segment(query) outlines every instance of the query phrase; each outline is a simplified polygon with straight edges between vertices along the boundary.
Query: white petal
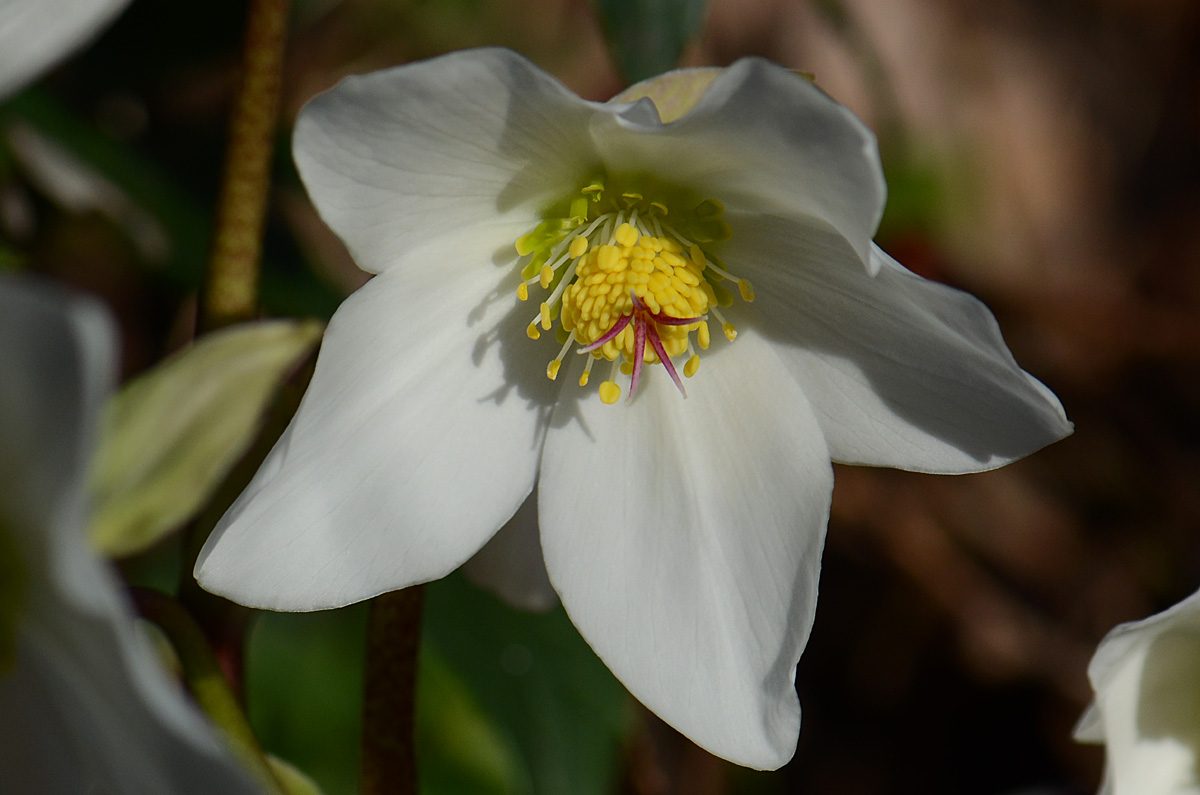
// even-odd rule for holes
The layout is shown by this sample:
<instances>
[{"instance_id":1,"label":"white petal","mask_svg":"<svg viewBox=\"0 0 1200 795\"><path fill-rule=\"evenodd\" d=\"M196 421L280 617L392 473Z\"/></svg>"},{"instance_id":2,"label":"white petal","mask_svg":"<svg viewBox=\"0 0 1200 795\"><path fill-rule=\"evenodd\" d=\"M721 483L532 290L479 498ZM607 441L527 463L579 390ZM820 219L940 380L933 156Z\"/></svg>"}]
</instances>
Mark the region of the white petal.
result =
<instances>
[{"instance_id":1,"label":"white petal","mask_svg":"<svg viewBox=\"0 0 1200 795\"><path fill-rule=\"evenodd\" d=\"M114 331L110 320L99 304L80 295L69 294L32 280L0 275L0 371L5 385L0 391L0 514L13 524L14 531L28 533L27 542L40 548L46 529L64 526L60 519L77 519L82 506L83 485L95 422L102 402L111 391L116 365Z\"/></svg>"},{"instance_id":2,"label":"white petal","mask_svg":"<svg viewBox=\"0 0 1200 795\"><path fill-rule=\"evenodd\" d=\"M44 70L95 35L127 5L130 0L6 0L0 6L0 98L5 97L36 77Z\"/></svg>"},{"instance_id":3,"label":"white petal","mask_svg":"<svg viewBox=\"0 0 1200 795\"><path fill-rule=\"evenodd\" d=\"M833 101L803 77L761 59L749 57L722 71L690 113L674 123L662 125L648 118L639 105L614 105L610 114L598 114L592 126L597 148L610 171L652 174L663 181L689 187L724 203L727 208L817 219L841 233L860 255L862 268L868 267L870 244L882 213L886 191L874 136L849 110Z\"/></svg>"},{"instance_id":4,"label":"white petal","mask_svg":"<svg viewBox=\"0 0 1200 795\"><path fill-rule=\"evenodd\" d=\"M74 545L63 544L55 556L55 582L31 594L30 615L23 617L18 638L16 669L10 676L0 677L0 764L5 784L17 792L103 792L115 795L203 795L214 792L248 795L259 791L218 742L213 732L165 675L105 571L83 546L81 528L77 524Z\"/></svg>"},{"instance_id":5,"label":"white petal","mask_svg":"<svg viewBox=\"0 0 1200 795\"><path fill-rule=\"evenodd\" d=\"M516 513L478 553L465 564L464 571L473 584L491 591L511 605L520 609L539 612L550 610L558 603L558 597L551 584L544 563L537 519L537 491L536 487Z\"/></svg>"},{"instance_id":6,"label":"white petal","mask_svg":"<svg viewBox=\"0 0 1200 795\"><path fill-rule=\"evenodd\" d=\"M584 102L547 74L511 51L493 48L459 52L426 61L350 78L310 102L297 121L293 152L303 180L323 219L342 237L361 269L380 273L433 240L458 234L463 227L500 225L496 245L511 248L517 235L529 230L548 201L559 199L578 189L586 173L597 165L586 133L593 104ZM522 227L515 236L506 226L515 223ZM461 263L447 262L438 266L455 267Z\"/></svg>"},{"instance_id":7,"label":"white petal","mask_svg":"<svg viewBox=\"0 0 1200 795\"><path fill-rule=\"evenodd\" d=\"M20 571L19 590L6 592L17 604L15 669L0 673L0 766L5 784L15 792L205 793L224 792L249 795L254 789L218 745L212 732L164 674L145 640L136 634L132 616L109 574L84 544L83 477L102 400L110 390L115 368L115 346L110 322L97 303L29 281L0 276L0 371L6 375L0 394L0 534L13 533L2 541L15 547L15 559L4 561L6 572Z\"/></svg>"},{"instance_id":8,"label":"white petal","mask_svg":"<svg viewBox=\"0 0 1200 795\"><path fill-rule=\"evenodd\" d=\"M871 256L880 263L877 276L865 274L845 241L831 231L768 217L730 216L735 232L725 252L728 266L753 281L757 295L751 307L813 405L835 461L943 473L973 472L998 467L1068 435L1072 427L1055 395L1018 366L1005 345L994 317L982 303L966 293L915 276L874 246Z\"/></svg>"},{"instance_id":9,"label":"white petal","mask_svg":"<svg viewBox=\"0 0 1200 795\"><path fill-rule=\"evenodd\" d=\"M445 575L473 555L518 508L533 487L541 440L557 386L545 378L545 360L533 353L524 332L532 308L514 300L518 274L486 263L440 271L409 261L374 279L347 300L330 321L312 382L296 417L245 492L225 516L199 556L196 573L203 587L245 604L283 610L312 610L340 606ZM470 245L450 240L434 252L436 261L461 261Z\"/></svg>"},{"instance_id":10,"label":"white petal","mask_svg":"<svg viewBox=\"0 0 1200 795\"><path fill-rule=\"evenodd\" d=\"M1145 620L1118 626L1103 640L1088 669L1096 695L1095 703L1076 733L1077 739L1106 742L1108 759L1107 779L1114 795L1193 795L1200 790L1197 764L1200 759L1200 684L1195 675L1200 659L1200 592L1169 610Z\"/></svg>"},{"instance_id":11,"label":"white petal","mask_svg":"<svg viewBox=\"0 0 1200 795\"><path fill-rule=\"evenodd\" d=\"M539 484L542 541L550 577L574 624L631 693L667 722L712 753L753 768L776 768L793 756L801 713L794 689L795 666L809 634L815 610L819 564L832 488L832 473L822 436L805 398L764 341L749 330L731 344L707 355L684 400L659 367L648 373L634 401L606 407L589 390L564 391L545 448Z\"/></svg>"}]
</instances>

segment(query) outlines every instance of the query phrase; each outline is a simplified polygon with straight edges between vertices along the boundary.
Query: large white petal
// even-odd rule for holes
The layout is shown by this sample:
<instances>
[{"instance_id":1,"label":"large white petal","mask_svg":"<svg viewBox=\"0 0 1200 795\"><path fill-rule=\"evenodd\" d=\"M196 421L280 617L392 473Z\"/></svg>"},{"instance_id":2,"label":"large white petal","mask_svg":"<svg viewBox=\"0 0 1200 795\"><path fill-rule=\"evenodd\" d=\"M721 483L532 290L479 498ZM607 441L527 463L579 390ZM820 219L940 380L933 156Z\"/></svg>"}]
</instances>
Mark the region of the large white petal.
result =
<instances>
[{"instance_id":1,"label":"large white petal","mask_svg":"<svg viewBox=\"0 0 1200 795\"><path fill-rule=\"evenodd\" d=\"M26 547L43 549L46 533L72 526L57 519L78 519L94 421L105 398L111 391L116 367L114 331L110 320L98 303L78 295L69 295L44 283L0 275L0 368L4 384L0 392L0 515L8 519L14 531L23 533Z\"/></svg>"},{"instance_id":2,"label":"large white petal","mask_svg":"<svg viewBox=\"0 0 1200 795\"><path fill-rule=\"evenodd\" d=\"M607 114L597 114L592 126L597 148L610 171L652 174L665 182L690 187L724 203L728 209L771 213L794 218L811 217L840 232L860 255L862 268L868 268L870 244L882 214L886 191L874 136L851 112L828 97L805 78L762 59L750 58L736 62L717 76L691 112L675 122L662 126L655 114L646 112L649 99L633 105L613 105Z\"/></svg>"},{"instance_id":3,"label":"large white petal","mask_svg":"<svg viewBox=\"0 0 1200 795\"><path fill-rule=\"evenodd\" d=\"M1101 643L1087 671L1096 694L1095 703L1076 732L1077 739L1106 743L1107 758L1106 784L1114 795L1194 795L1200 791L1200 683L1195 675L1200 659L1200 592L1167 610L1146 620L1119 625Z\"/></svg>"},{"instance_id":4,"label":"large white petal","mask_svg":"<svg viewBox=\"0 0 1200 795\"><path fill-rule=\"evenodd\" d=\"M596 164L586 129L593 108L525 59L508 50L491 48L458 52L425 61L350 78L306 105L295 126L294 154L301 175L322 218L343 238L361 269L379 273L431 242L460 233L460 229L515 221L530 228L547 203L568 196ZM510 250L515 238L510 234L496 241Z\"/></svg>"},{"instance_id":5,"label":"large white petal","mask_svg":"<svg viewBox=\"0 0 1200 795\"><path fill-rule=\"evenodd\" d=\"M793 756L801 714L794 688L795 668L814 618L820 560L832 488L832 472L821 432L803 394L764 341L748 330L731 345L707 355L684 400L659 368L652 368L634 401L607 407L585 390L564 390L545 447L539 484L542 542L550 577L576 627L634 696L674 727L714 754L754 768L776 768Z\"/></svg>"},{"instance_id":6,"label":"large white petal","mask_svg":"<svg viewBox=\"0 0 1200 795\"><path fill-rule=\"evenodd\" d=\"M864 274L853 251L840 236L828 230L771 217L730 214L734 234L725 251L728 266L755 283L757 296L750 308L813 404L834 460L844 463L889 466L919 471L957 473L994 469L1070 434L1071 427L1057 398L1015 363L989 310L970 294L915 276L874 246L871 255L879 264L877 276Z\"/></svg>"},{"instance_id":7,"label":"large white petal","mask_svg":"<svg viewBox=\"0 0 1200 795\"><path fill-rule=\"evenodd\" d=\"M0 394L0 534L10 533L0 554L15 555L4 563L6 576L18 571L18 590L4 593L17 604L15 668L0 673L0 775L13 792L210 793L248 795L256 790L221 749L212 732L164 674L146 640L136 632L133 617L108 572L85 545L83 480L94 428L115 371L115 347L111 325L98 304L32 282L0 276L0 371L6 375Z\"/></svg>"},{"instance_id":8,"label":"large white petal","mask_svg":"<svg viewBox=\"0 0 1200 795\"><path fill-rule=\"evenodd\" d=\"M0 6L0 99L7 96L93 36L128 4L129 0L5 0Z\"/></svg>"},{"instance_id":9,"label":"large white petal","mask_svg":"<svg viewBox=\"0 0 1200 795\"><path fill-rule=\"evenodd\" d=\"M74 544L63 543L54 555L52 581L31 589L29 611L19 626L16 667L10 676L0 676L0 774L13 792L77 793L98 791L123 795L205 795L216 792L243 795L259 792L163 671L153 650L134 625L133 617L106 571L84 546L81 525L76 522Z\"/></svg>"},{"instance_id":10,"label":"large white petal","mask_svg":"<svg viewBox=\"0 0 1200 795\"><path fill-rule=\"evenodd\" d=\"M314 610L344 605L447 574L474 554L517 509L533 487L543 431L557 386L545 378L545 363L554 353L547 348L543 359L524 332L532 308L514 300L518 274L486 263L440 270L406 262L370 281L342 305L329 324L314 376L296 417L256 476L213 533L199 557L196 574L203 587L245 604L281 610ZM448 240L422 256L458 262L472 246Z\"/></svg>"}]
</instances>

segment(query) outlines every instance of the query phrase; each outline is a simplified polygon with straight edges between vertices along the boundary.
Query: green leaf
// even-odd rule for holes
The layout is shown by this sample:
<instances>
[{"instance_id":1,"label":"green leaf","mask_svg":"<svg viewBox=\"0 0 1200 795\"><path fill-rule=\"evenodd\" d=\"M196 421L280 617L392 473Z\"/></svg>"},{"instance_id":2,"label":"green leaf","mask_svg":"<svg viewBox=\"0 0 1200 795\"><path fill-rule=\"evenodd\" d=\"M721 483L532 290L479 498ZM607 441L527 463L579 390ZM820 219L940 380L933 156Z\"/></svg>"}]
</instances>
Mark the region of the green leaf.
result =
<instances>
[{"instance_id":1,"label":"green leaf","mask_svg":"<svg viewBox=\"0 0 1200 795\"><path fill-rule=\"evenodd\" d=\"M267 761L275 777L288 795L322 795L321 789L310 777L287 761L268 754Z\"/></svg>"},{"instance_id":2,"label":"green leaf","mask_svg":"<svg viewBox=\"0 0 1200 795\"><path fill-rule=\"evenodd\" d=\"M706 12L706 0L595 0L595 4L616 62L627 83L640 81L675 68L687 44L699 31Z\"/></svg>"},{"instance_id":3,"label":"green leaf","mask_svg":"<svg viewBox=\"0 0 1200 795\"><path fill-rule=\"evenodd\" d=\"M497 727L511 737L537 795L603 795L612 791L619 758L619 747L629 721L626 692L578 634L561 607L545 615L517 612L465 582L460 573L427 585L425 610L426 644L434 646L469 687Z\"/></svg>"},{"instance_id":4,"label":"green leaf","mask_svg":"<svg viewBox=\"0 0 1200 795\"><path fill-rule=\"evenodd\" d=\"M248 323L207 335L125 386L107 405L101 431L101 444L93 464L90 486L95 503L90 540L104 553L119 558L147 548L195 514L256 437L262 417L282 380L314 346L321 334L323 325L314 321L277 320Z\"/></svg>"},{"instance_id":5,"label":"green leaf","mask_svg":"<svg viewBox=\"0 0 1200 795\"><path fill-rule=\"evenodd\" d=\"M497 727L459 676L448 665L433 644L425 643L421 650L418 679L417 724L418 769L421 794L426 795L450 795L454 793L471 793L475 795L517 795L532 791L528 776L510 737Z\"/></svg>"},{"instance_id":6,"label":"green leaf","mask_svg":"<svg viewBox=\"0 0 1200 795\"><path fill-rule=\"evenodd\" d=\"M367 614L366 602L341 609L308 613L258 613L247 639L245 686L249 720L262 744L269 752L287 759L313 777L328 795L348 795L357 791L358 751L360 737Z\"/></svg>"}]
</instances>

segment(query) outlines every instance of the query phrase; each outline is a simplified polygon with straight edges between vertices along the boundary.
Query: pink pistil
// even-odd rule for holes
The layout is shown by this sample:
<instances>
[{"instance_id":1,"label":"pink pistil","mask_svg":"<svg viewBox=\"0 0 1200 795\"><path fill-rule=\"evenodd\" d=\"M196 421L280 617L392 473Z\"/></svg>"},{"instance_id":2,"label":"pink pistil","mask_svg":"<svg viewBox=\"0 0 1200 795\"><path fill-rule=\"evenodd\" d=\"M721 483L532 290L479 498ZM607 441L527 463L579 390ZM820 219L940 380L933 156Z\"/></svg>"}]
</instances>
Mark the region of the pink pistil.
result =
<instances>
[{"instance_id":1,"label":"pink pistil","mask_svg":"<svg viewBox=\"0 0 1200 795\"><path fill-rule=\"evenodd\" d=\"M645 320L641 313L637 313L634 320L635 336L635 357L633 363L629 396L630 401L636 392L642 370L646 339L648 330L652 337L652 344L656 344L657 336L655 332ZM637 300L635 295L635 303Z\"/></svg>"},{"instance_id":2,"label":"pink pistil","mask_svg":"<svg viewBox=\"0 0 1200 795\"><path fill-rule=\"evenodd\" d=\"M630 388L628 399L632 399L640 382L646 343L649 342L682 395L686 398L686 391L680 378L672 363L656 330L656 324L675 326L681 326L701 322L703 317L678 318L650 311L646 303L631 289L630 294L634 308L631 314L621 316L605 334L592 343L577 350L578 354L586 354L596 350L617 337L631 321L634 325L635 347Z\"/></svg>"},{"instance_id":3,"label":"pink pistil","mask_svg":"<svg viewBox=\"0 0 1200 795\"><path fill-rule=\"evenodd\" d=\"M589 353L601 347L605 344L613 339L627 326L631 319L632 315L623 315L614 324L610 330L594 342L577 350L577 353L582 354Z\"/></svg>"},{"instance_id":4,"label":"pink pistil","mask_svg":"<svg viewBox=\"0 0 1200 795\"><path fill-rule=\"evenodd\" d=\"M668 355L656 331L650 327L649 339L660 360L684 398L687 397L685 388ZM633 393L633 388L631 385L631 398Z\"/></svg>"}]
</instances>

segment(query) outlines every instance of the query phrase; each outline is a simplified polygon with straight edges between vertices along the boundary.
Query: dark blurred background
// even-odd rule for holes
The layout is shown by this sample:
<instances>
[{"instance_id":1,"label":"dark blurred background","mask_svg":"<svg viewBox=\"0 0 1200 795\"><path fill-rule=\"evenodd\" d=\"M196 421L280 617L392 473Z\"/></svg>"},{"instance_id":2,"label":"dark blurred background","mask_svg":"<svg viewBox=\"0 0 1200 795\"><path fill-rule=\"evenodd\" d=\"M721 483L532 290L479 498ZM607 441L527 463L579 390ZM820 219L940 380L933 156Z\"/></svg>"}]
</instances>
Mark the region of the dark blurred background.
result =
<instances>
[{"instance_id":1,"label":"dark blurred background","mask_svg":"<svg viewBox=\"0 0 1200 795\"><path fill-rule=\"evenodd\" d=\"M1104 753L1071 741L1072 726L1090 699L1085 667L1098 641L1113 625L1160 610L1200 587L1200 5L1188 0L716 0L683 63L720 66L752 53L813 74L819 86L857 112L879 135L891 200L877 241L910 269L977 294L993 309L1018 362L1058 393L1077 428L1074 436L1004 470L961 478L839 467L816 628L797 672L805 723L794 762L774 774L736 769L706 755L629 702L557 614L519 617L456 577L430 590L429 679L423 686L423 748L429 792L791 793L1024 795L1095 792ZM4 153L0 166L1 264L44 272L102 296L121 316L127 376L140 371L188 339L210 224L245 11L244 2L169 3L136 0L115 26L24 94L2 106ZM363 278L315 216L289 163L290 124L305 101L343 76L476 45L505 45L523 52L587 99L606 99L623 87L592 9L584 0L297 0L286 69L284 110L266 249L265 306L270 313L326 316ZM252 714L269 747L315 775L330 795L352 791L364 613L356 608L325 615L266 617L254 629L248 684ZM499 760L481 763L491 786L453 778L472 752L454 745L482 730ZM130 578L168 581L178 552L171 543L125 566ZM607 728L580 732L568 754L539 734L593 720ZM545 676L503 698L494 691L548 670ZM548 754L590 760L545 771ZM459 626L487 621L486 643Z\"/></svg>"}]
</instances>

